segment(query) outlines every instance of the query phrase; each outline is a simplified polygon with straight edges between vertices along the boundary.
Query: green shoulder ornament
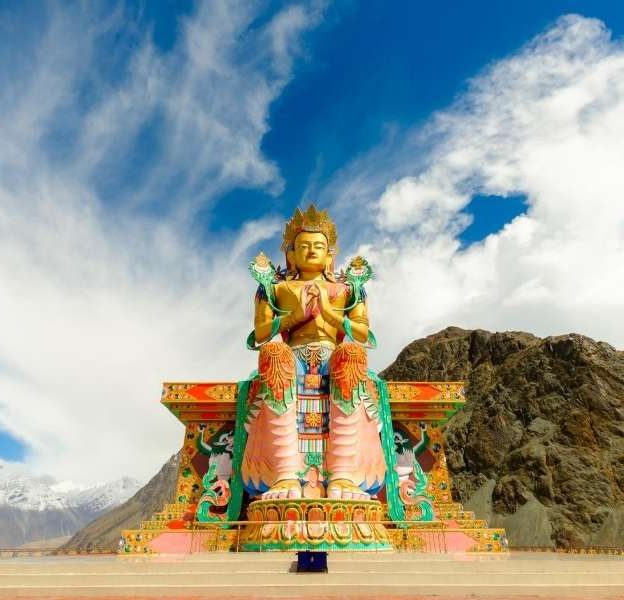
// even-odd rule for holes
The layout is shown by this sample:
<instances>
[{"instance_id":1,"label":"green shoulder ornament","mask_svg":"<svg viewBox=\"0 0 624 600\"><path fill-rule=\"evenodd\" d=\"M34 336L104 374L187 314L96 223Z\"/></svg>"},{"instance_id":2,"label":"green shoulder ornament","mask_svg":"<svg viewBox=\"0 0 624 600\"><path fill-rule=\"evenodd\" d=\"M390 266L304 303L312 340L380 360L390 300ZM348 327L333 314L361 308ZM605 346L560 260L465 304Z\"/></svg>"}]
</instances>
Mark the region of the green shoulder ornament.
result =
<instances>
[{"instance_id":1,"label":"green shoulder ornament","mask_svg":"<svg viewBox=\"0 0 624 600\"><path fill-rule=\"evenodd\" d=\"M280 273L262 251L249 265L249 272L259 285L257 293L257 297L266 301L276 316L287 314L291 311L285 311L277 307L274 286L280 278ZM247 348L251 350L258 350L263 344L268 342L277 334L279 327L279 321L277 317L273 321L273 325L271 334L267 340L261 344L256 344L255 335L254 330L250 333L247 339Z\"/></svg>"},{"instance_id":2,"label":"green shoulder ornament","mask_svg":"<svg viewBox=\"0 0 624 600\"><path fill-rule=\"evenodd\" d=\"M351 305L344 309L346 311L353 309L358 303L365 301L365 293L363 287L373 276L373 270L366 259L360 256L356 256L351 261L345 272L345 281L351 289Z\"/></svg>"},{"instance_id":3,"label":"green shoulder ornament","mask_svg":"<svg viewBox=\"0 0 624 600\"><path fill-rule=\"evenodd\" d=\"M275 267L268 257L262 252L252 260L249 265L249 271L251 275L259 284L258 294L266 300L273 311L277 313L281 313L288 312L279 309L276 305L276 301L274 288L274 284L277 283L278 275L277 271Z\"/></svg>"},{"instance_id":4,"label":"green shoulder ornament","mask_svg":"<svg viewBox=\"0 0 624 600\"><path fill-rule=\"evenodd\" d=\"M352 310L358 304L365 301L366 295L363 285L373 277L373 270L367 260L360 256L356 256L351 261L344 274L344 282L351 288L350 304L342 310L345 312ZM349 319L345 317L344 322L345 335L352 341L356 341L353 336ZM367 344L368 348L375 348L377 344L374 334L369 329Z\"/></svg>"}]
</instances>

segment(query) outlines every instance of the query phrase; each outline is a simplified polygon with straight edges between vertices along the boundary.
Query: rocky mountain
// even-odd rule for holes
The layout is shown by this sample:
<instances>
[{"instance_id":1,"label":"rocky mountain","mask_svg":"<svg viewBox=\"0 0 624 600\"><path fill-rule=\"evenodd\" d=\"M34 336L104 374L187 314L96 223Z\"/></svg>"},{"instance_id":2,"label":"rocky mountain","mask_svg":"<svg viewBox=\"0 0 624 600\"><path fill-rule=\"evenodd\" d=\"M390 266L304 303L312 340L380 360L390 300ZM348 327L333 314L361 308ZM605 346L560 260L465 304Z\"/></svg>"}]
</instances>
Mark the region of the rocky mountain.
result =
<instances>
[{"instance_id":1,"label":"rocky mountain","mask_svg":"<svg viewBox=\"0 0 624 600\"><path fill-rule=\"evenodd\" d=\"M496 527L506 527L511 546L624 546L624 353L607 344L576 334L541 339L523 332L493 333L452 327L408 345L382 374L387 380L418 381L466 381L466 407L452 418L446 429L448 465L453 477L455 499ZM157 475L129 501L96 520L73 537L68 547L115 546L122 528L133 528L172 499L177 471L176 456L171 459Z\"/></svg>"},{"instance_id":2,"label":"rocky mountain","mask_svg":"<svg viewBox=\"0 0 624 600\"><path fill-rule=\"evenodd\" d=\"M143 487L124 503L107 512L76 533L63 547L68 548L83 549L102 548L117 548L121 530L138 527L141 521L147 519L163 508L164 504L173 502L179 459L177 454L172 456L156 475Z\"/></svg>"},{"instance_id":3,"label":"rocky mountain","mask_svg":"<svg viewBox=\"0 0 624 600\"><path fill-rule=\"evenodd\" d=\"M68 501L72 506L79 507L81 511L91 515L99 515L109 511L113 508L119 506L138 491L142 486L138 480L126 477L124 477L111 482L77 490L68 494Z\"/></svg>"},{"instance_id":4,"label":"rocky mountain","mask_svg":"<svg viewBox=\"0 0 624 600\"><path fill-rule=\"evenodd\" d=\"M90 521L124 501L140 487L140 481L128 478L122 478L114 482L87 487L68 483L54 483L51 478L31 476L12 464L0 460L0 547L9 547L14 548L33 541L72 535Z\"/></svg>"},{"instance_id":5,"label":"rocky mountain","mask_svg":"<svg viewBox=\"0 0 624 600\"><path fill-rule=\"evenodd\" d=\"M540 338L521 332L492 333L480 330L468 331L452 327L408 345L382 374L386 379L435 381L466 380L467 405L448 424L446 432L448 465L453 477L455 498L492 525L506 527L511 546L624 546L624 353L608 345L577 334Z\"/></svg>"}]
</instances>

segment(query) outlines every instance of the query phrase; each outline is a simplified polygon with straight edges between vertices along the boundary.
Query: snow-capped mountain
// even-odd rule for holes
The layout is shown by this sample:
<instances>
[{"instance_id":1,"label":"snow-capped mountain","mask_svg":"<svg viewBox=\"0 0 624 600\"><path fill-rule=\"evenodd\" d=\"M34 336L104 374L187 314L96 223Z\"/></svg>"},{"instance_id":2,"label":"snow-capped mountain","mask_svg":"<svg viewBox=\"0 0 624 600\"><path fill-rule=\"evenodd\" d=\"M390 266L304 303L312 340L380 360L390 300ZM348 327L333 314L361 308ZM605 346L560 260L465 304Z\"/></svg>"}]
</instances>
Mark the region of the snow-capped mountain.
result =
<instances>
[{"instance_id":1,"label":"snow-capped mountain","mask_svg":"<svg viewBox=\"0 0 624 600\"><path fill-rule=\"evenodd\" d=\"M34 476L18 465L0 460L0 547L16 547L31 541L71 535L87 523L109 510L121 504L136 493L141 486L140 482L131 478L123 477L115 481L88 486L71 482L56 482L51 478Z\"/></svg>"},{"instance_id":2,"label":"snow-capped mountain","mask_svg":"<svg viewBox=\"0 0 624 600\"><path fill-rule=\"evenodd\" d=\"M0 465L0 507L5 505L18 508L22 510L29 510L42 511L52 509L54 510L67 508L68 504L64 495L55 491L48 485L34 478L28 478L18 475L11 475L3 477L2 465Z\"/></svg>"},{"instance_id":3,"label":"snow-capped mountain","mask_svg":"<svg viewBox=\"0 0 624 600\"><path fill-rule=\"evenodd\" d=\"M85 487L81 490L77 490L68 493L67 497L71 506L79 507L83 510L87 510L98 514L111 509L121 504L136 493L140 489L141 483L137 480L126 476L108 483L101 483L91 487Z\"/></svg>"}]
</instances>

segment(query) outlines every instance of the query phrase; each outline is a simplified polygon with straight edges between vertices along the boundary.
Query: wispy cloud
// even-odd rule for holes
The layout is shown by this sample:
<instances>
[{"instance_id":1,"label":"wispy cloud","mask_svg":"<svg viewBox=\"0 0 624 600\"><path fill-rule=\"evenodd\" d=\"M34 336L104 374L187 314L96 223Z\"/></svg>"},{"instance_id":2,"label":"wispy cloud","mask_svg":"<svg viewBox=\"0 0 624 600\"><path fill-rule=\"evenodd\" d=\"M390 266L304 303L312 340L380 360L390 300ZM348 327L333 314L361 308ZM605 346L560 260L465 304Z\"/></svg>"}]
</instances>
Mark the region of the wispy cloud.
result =
<instances>
[{"instance_id":1,"label":"wispy cloud","mask_svg":"<svg viewBox=\"0 0 624 600\"><path fill-rule=\"evenodd\" d=\"M283 184L277 167L261 153L260 143L268 128L268 108L291 76L302 34L321 19L318 7L292 6L256 23L261 6L242 2L199 2L196 12L181 23L178 43L164 54L132 21L121 4L110 13L86 4L67 6L52 4L23 30L18 16L7 13L0 20L1 57L0 94L0 365L0 425L28 444L28 464L36 470L75 480L103 480L125 474L147 478L180 443L180 426L157 405L161 380L240 378L253 367L253 357L244 351L244 333L251 323L253 286L244 273L249 247L276 232L276 222L271 217L242 225L240 232L199 242L193 216L235 185L278 192Z\"/></svg>"},{"instance_id":2,"label":"wispy cloud","mask_svg":"<svg viewBox=\"0 0 624 600\"><path fill-rule=\"evenodd\" d=\"M0 290L0 425L28 444L30 467L68 480L102 480L123 473L145 478L180 444L181 428L156 404L163 379L238 379L254 367L254 356L242 350L244 334L251 325L253 286L244 273L249 247L273 236L280 224L272 214L231 234L199 241L194 213L237 185L278 193L283 183L277 166L262 154L261 141L268 128L268 109L290 78L303 33L320 20L319 8L293 5L264 20L247 3L206 2L180 25L177 45L162 53L120 7L108 14L84 4L71 10L49 3L27 31L11 13L0 16ZM542 335L576 330L624 346L620 314L624 299L624 179L621 173L624 133L624 51L599 21L569 15L513 55L495 63L473 80L458 102L409 132L389 132L386 142L348 165L316 195L335 211L346 256L365 240L362 250L377 267L378 278L370 287L372 321L381 343L371 360L382 368L409 340L450 324L497 329L525 329ZM477 245L462 250L456 235L466 223L462 210L474 194L527 195L529 212Z\"/></svg>"},{"instance_id":3,"label":"wispy cloud","mask_svg":"<svg viewBox=\"0 0 624 600\"><path fill-rule=\"evenodd\" d=\"M624 49L600 21L571 15L560 18L553 26L512 55L495 63L469 82L468 90L450 107L437 113L422 127L398 135L346 167L328 184L321 197L345 217L347 236L353 249L357 231L365 231L370 243L360 250L368 253L380 276L371 288L371 311L383 345L374 360L381 367L410 339L451 324L500 330L521 329L544 335L578 331L624 347L624 326L619 314L624 303L624 175L621 168L624 151ZM503 230L464 250L456 237L468 222L462 211L475 194L506 196L525 194L529 205L528 213L514 219Z\"/></svg>"}]
</instances>

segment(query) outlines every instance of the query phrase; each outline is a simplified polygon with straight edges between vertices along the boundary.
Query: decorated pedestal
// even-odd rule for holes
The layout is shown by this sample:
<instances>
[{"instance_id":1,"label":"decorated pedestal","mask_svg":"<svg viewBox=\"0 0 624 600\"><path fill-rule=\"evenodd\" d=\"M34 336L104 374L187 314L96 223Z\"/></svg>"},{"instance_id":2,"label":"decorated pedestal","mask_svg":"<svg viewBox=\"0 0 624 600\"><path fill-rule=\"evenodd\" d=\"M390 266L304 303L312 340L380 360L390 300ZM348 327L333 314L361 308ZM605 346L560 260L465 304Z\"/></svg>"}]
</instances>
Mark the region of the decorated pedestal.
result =
<instances>
[{"instance_id":1,"label":"decorated pedestal","mask_svg":"<svg viewBox=\"0 0 624 600\"><path fill-rule=\"evenodd\" d=\"M288 500L258 500L245 494L236 467L244 449L244 437L236 417L246 401L244 385L227 382L210 383L165 383L161 402L186 426L173 502L137 529L123 531L121 550L123 554L181 553L239 550L254 551L277 550L399 550L433 552L500 552L508 549L504 530L488 528L486 523L453 501L442 436L442 426L466 402L462 382L387 382L387 396L392 432L391 448L393 467L377 497L370 500L334 500L323 498ZM399 512L385 492L389 485L397 489L401 504Z\"/></svg>"},{"instance_id":2,"label":"decorated pedestal","mask_svg":"<svg viewBox=\"0 0 624 600\"><path fill-rule=\"evenodd\" d=\"M141 530L123 532L123 553L188 552L230 549L249 551L278 550L387 550L392 549L494 551L506 549L504 532L491 530L452 502L440 427L464 404L463 384L386 382L370 369L368 352L378 345L369 324L366 286L374 270L365 258L356 255L340 273L335 269L338 250L337 229L327 212L310 205L305 211L298 209L285 225L281 249L284 253L284 268L278 267L262 252L249 263L249 273L256 282L253 327L246 340L247 349L258 352L257 370L239 383L165 383L162 401L186 427L174 504L144 524Z\"/></svg>"},{"instance_id":3,"label":"decorated pedestal","mask_svg":"<svg viewBox=\"0 0 624 600\"><path fill-rule=\"evenodd\" d=\"M388 533L382 522L384 515L384 507L379 501L363 500L336 500L321 498L314 500L299 499L295 500L284 499L253 501L247 509L249 524L245 530L242 543L242 549L248 551L294 551L305 550L328 551L392 550L392 546Z\"/></svg>"}]
</instances>

